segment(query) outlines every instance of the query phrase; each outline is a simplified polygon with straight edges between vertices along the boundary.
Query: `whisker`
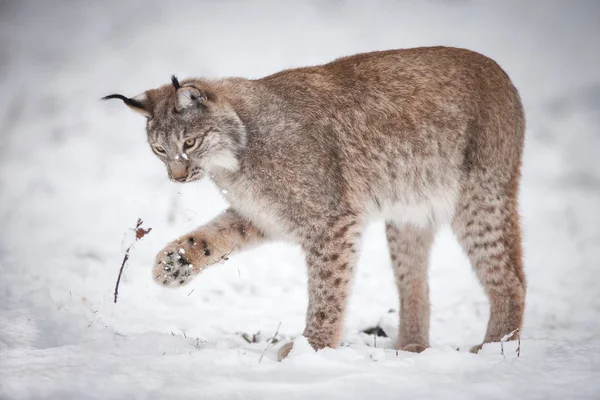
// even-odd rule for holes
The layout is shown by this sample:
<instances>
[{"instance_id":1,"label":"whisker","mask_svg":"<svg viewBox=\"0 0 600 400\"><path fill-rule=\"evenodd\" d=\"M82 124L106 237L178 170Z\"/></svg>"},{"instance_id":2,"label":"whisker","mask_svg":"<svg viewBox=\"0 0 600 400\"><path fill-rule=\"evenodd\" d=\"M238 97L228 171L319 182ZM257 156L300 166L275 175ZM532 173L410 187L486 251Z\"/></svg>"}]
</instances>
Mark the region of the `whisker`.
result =
<instances>
[{"instance_id":1,"label":"whisker","mask_svg":"<svg viewBox=\"0 0 600 400\"><path fill-rule=\"evenodd\" d=\"M166 177L164 178L162 178L158 184L155 189L155 192L159 190L158 189L169 179Z\"/></svg>"}]
</instances>

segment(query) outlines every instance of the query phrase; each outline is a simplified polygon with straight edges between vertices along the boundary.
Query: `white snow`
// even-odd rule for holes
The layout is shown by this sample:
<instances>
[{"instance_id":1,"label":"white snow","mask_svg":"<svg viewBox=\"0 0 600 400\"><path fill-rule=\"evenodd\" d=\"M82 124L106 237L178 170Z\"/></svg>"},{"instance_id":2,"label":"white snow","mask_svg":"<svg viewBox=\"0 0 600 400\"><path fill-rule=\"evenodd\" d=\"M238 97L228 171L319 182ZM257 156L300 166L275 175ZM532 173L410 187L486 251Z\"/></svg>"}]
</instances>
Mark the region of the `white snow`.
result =
<instances>
[{"instance_id":1,"label":"white snow","mask_svg":"<svg viewBox=\"0 0 600 400\"><path fill-rule=\"evenodd\" d=\"M0 2L0 354L0 399L103 399L230 399L308 398L349 399L497 399L600 399L600 88L598 3L550 1L512 2L235 2L169 2L132 0L116 2ZM275 356L281 344L302 334L307 296L302 253L289 244L271 244L233 257L224 264L207 269L186 287L176 290L157 287L149 273L156 253L168 242L206 222L227 207L221 193L207 180L183 186L166 180L166 170L147 145L142 118L117 101L101 102L97 99L113 92L130 96L169 81L170 76L262 76L289 67L319 63L360 51L439 44L467 47L490 55L504 67L520 90L529 117L521 199L528 289L525 323L521 333L521 355L517 359L515 342L504 342L504 359L498 343L486 345L477 356L465 350L483 339L488 313L487 301L457 244L447 229L437 239L431 261L431 348L420 354L394 351L390 338L374 338L360 331L377 323L395 335L398 305L381 222L371 226L366 234L341 348L313 352L304 338L299 338L289 358L278 364ZM112 303L113 291L123 254L122 239L140 217L154 230L133 247L120 287L118 304ZM248 343L241 335L259 333L258 343ZM275 345L264 351L281 322Z\"/></svg>"}]
</instances>

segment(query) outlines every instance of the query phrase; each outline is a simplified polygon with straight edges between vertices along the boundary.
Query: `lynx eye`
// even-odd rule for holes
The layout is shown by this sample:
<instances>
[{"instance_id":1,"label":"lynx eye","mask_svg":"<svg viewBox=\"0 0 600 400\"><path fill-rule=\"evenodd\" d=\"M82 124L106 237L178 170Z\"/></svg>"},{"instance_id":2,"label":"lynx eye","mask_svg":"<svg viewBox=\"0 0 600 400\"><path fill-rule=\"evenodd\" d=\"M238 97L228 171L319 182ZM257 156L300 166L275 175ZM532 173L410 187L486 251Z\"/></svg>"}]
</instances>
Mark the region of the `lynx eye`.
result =
<instances>
[{"instance_id":1,"label":"lynx eye","mask_svg":"<svg viewBox=\"0 0 600 400\"><path fill-rule=\"evenodd\" d=\"M189 149L193 147L196 143L196 138L189 138L191 139L187 139L184 143L184 149Z\"/></svg>"},{"instance_id":2,"label":"lynx eye","mask_svg":"<svg viewBox=\"0 0 600 400\"><path fill-rule=\"evenodd\" d=\"M166 153L165 149L163 147L156 145L154 146L152 146L152 148L154 151L156 153L160 155L165 155Z\"/></svg>"}]
</instances>

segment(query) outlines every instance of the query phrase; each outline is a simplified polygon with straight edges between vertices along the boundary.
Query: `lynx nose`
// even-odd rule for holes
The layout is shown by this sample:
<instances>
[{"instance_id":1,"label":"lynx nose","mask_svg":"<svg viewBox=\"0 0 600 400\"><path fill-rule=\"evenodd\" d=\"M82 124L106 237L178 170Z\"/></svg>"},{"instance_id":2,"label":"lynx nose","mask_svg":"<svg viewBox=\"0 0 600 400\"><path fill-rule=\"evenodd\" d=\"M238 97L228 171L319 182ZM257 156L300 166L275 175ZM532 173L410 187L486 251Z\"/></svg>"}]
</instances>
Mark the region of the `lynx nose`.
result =
<instances>
[{"instance_id":1,"label":"lynx nose","mask_svg":"<svg viewBox=\"0 0 600 400\"><path fill-rule=\"evenodd\" d=\"M169 164L169 171L171 176L173 180L175 180L179 182L185 182L188 172L187 167L185 164L181 163L173 163Z\"/></svg>"}]
</instances>

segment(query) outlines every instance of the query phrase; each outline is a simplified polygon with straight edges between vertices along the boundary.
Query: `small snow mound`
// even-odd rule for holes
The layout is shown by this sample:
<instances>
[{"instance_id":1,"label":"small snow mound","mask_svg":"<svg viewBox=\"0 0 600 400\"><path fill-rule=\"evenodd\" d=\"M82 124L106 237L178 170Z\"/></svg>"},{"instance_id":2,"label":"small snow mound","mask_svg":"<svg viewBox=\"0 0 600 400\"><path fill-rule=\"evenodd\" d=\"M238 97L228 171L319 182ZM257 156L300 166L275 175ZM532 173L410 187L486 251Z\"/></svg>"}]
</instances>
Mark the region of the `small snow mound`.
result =
<instances>
[{"instance_id":1,"label":"small snow mound","mask_svg":"<svg viewBox=\"0 0 600 400\"><path fill-rule=\"evenodd\" d=\"M338 361L346 363L350 363L362 360L364 360L364 356L361 352L356 349L352 347L343 346L334 349L332 348L326 348L318 352L325 357L329 359Z\"/></svg>"},{"instance_id":2,"label":"small snow mound","mask_svg":"<svg viewBox=\"0 0 600 400\"><path fill-rule=\"evenodd\" d=\"M385 353L384 349L380 348L371 348L373 349L369 349L369 356L371 360L376 361L380 361L385 360Z\"/></svg>"},{"instance_id":3,"label":"small snow mound","mask_svg":"<svg viewBox=\"0 0 600 400\"><path fill-rule=\"evenodd\" d=\"M289 354L287 358L295 358L299 356L307 355L311 355L315 354L315 351L309 343L306 337L300 336L295 339L293 347Z\"/></svg>"},{"instance_id":4,"label":"small snow mound","mask_svg":"<svg viewBox=\"0 0 600 400\"><path fill-rule=\"evenodd\" d=\"M390 339L394 342L398 336L398 330L399 320L398 313L394 311L395 312L389 312L381 317L378 324Z\"/></svg>"}]
</instances>

